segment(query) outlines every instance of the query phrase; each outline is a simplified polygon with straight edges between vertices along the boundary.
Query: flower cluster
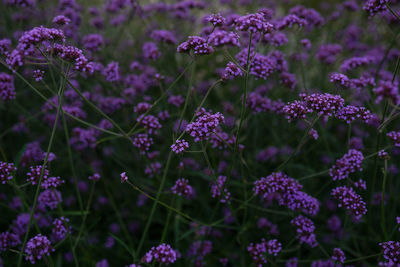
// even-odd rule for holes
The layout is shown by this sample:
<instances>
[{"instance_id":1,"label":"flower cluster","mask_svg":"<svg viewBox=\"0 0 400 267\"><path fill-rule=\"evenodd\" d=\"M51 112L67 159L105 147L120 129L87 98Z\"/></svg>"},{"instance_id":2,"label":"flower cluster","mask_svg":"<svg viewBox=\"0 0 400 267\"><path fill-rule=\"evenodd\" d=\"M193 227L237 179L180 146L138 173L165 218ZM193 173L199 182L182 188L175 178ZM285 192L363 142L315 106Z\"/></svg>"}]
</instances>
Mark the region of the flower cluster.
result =
<instances>
[{"instance_id":1,"label":"flower cluster","mask_svg":"<svg viewBox=\"0 0 400 267\"><path fill-rule=\"evenodd\" d=\"M260 32L263 33L267 33L271 32L275 29L274 28L273 24L267 22L263 14L261 13L256 13L252 14L248 14L240 17L235 20L236 30L241 31L248 31L252 33Z\"/></svg>"},{"instance_id":2,"label":"flower cluster","mask_svg":"<svg viewBox=\"0 0 400 267\"><path fill-rule=\"evenodd\" d=\"M370 17L374 16L376 14L387 10L387 6L386 6L389 2L389 0L369 0L364 4L363 9L368 12L369 12Z\"/></svg>"},{"instance_id":3,"label":"flower cluster","mask_svg":"<svg viewBox=\"0 0 400 267\"><path fill-rule=\"evenodd\" d=\"M194 122L190 123L186 126L186 132L190 134L194 139L195 143L200 141L209 139L212 134L219 125L220 123L224 122L224 116L219 112L212 114L211 112L207 112L203 107L196 113L196 118Z\"/></svg>"},{"instance_id":4,"label":"flower cluster","mask_svg":"<svg viewBox=\"0 0 400 267\"><path fill-rule=\"evenodd\" d=\"M347 178L350 174L356 172L358 169L358 171L362 171L362 167L361 166L362 162L364 159L362 152L355 149L350 149L344 156L336 161L335 165L330 168L329 173L333 180L342 180Z\"/></svg>"},{"instance_id":5,"label":"flower cluster","mask_svg":"<svg viewBox=\"0 0 400 267\"><path fill-rule=\"evenodd\" d=\"M189 143L187 142L183 139L177 139L175 143L171 145L171 147L172 151L176 154L180 154L182 153L189 148Z\"/></svg>"},{"instance_id":6,"label":"flower cluster","mask_svg":"<svg viewBox=\"0 0 400 267\"><path fill-rule=\"evenodd\" d=\"M41 260L44 256L49 256L52 251L53 253L54 249L53 247L52 247L50 242L47 237L40 234L39 234L31 239L27 242L24 253L26 254L25 259L30 261L33 264L35 264L37 260Z\"/></svg>"},{"instance_id":7,"label":"flower cluster","mask_svg":"<svg viewBox=\"0 0 400 267\"><path fill-rule=\"evenodd\" d=\"M0 75L0 98L5 101L10 100L12 100L16 98L16 94L14 85L14 81L13 76L7 74L3 72L1 72Z\"/></svg>"},{"instance_id":8,"label":"flower cluster","mask_svg":"<svg viewBox=\"0 0 400 267\"><path fill-rule=\"evenodd\" d=\"M226 180L226 176L219 176L216 182L212 184L211 189L211 193L213 198L220 198L220 202L223 203L230 203L231 199L231 194L228 190L225 185Z\"/></svg>"},{"instance_id":9,"label":"flower cluster","mask_svg":"<svg viewBox=\"0 0 400 267\"><path fill-rule=\"evenodd\" d=\"M227 46L225 45L234 46L240 46L238 33L233 32L229 32L222 30L217 30L210 34L208 41L212 46L216 47Z\"/></svg>"},{"instance_id":10,"label":"flower cluster","mask_svg":"<svg viewBox=\"0 0 400 267\"><path fill-rule=\"evenodd\" d=\"M147 134L137 134L133 139L133 145L138 148L141 152L142 153L144 153L150 149L150 147L153 143L153 139Z\"/></svg>"},{"instance_id":11,"label":"flower cluster","mask_svg":"<svg viewBox=\"0 0 400 267\"><path fill-rule=\"evenodd\" d=\"M283 173L279 172L280 173L274 173L264 178L264 177L254 182L253 192L257 195L259 195L263 198L266 199L271 196L274 196L274 198L278 199L279 205L283 205L288 207L290 209L295 211L299 210L307 214L314 215L318 214L319 208L319 204L318 200L310 196L302 191L302 185L297 181Z\"/></svg>"},{"instance_id":12,"label":"flower cluster","mask_svg":"<svg viewBox=\"0 0 400 267\"><path fill-rule=\"evenodd\" d=\"M5 183L13 178L13 171L14 173L17 169L13 163L9 163L1 161L0 162L0 183L5 184Z\"/></svg>"},{"instance_id":13,"label":"flower cluster","mask_svg":"<svg viewBox=\"0 0 400 267\"><path fill-rule=\"evenodd\" d=\"M184 178L181 178L176 181L174 186L171 189L171 191L175 194L180 196L184 196L188 198L192 198L194 195L194 191L193 187L189 185L189 181L188 180Z\"/></svg>"},{"instance_id":14,"label":"flower cluster","mask_svg":"<svg viewBox=\"0 0 400 267\"><path fill-rule=\"evenodd\" d=\"M298 240L299 238L300 243L304 243L309 245L310 247L314 247L318 245L314 231L315 231L315 226L313 222L309 219L301 215L296 216L291 222L292 225L296 227L297 237Z\"/></svg>"},{"instance_id":15,"label":"flower cluster","mask_svg":"<svg viewBox=\"0 0 400 267\"><path fill-rule=\"evenodd\" d=\"M68 234L71 232L71 228L72 227L68 226L69 222L69 219L62 216L59 218L57 218L53 221L52 226L53 224L51 239L53 242L57 242L63 240L66 236Z\"/></svg>"},{"instance_id":16,"label":"flower cluster","mask_svg":"<svg viewBox=\"0 0 400 267\"><path fill-rule=\"evenodd\" d=\"M180 44L177 49L177 52L182 53L189 52L193 49L194 54L203 55L207 54L211 54L214 50L213 49L204 38L197 36L189 36L188 40Z\"/></svg>"},{"instance_id":17,"label":"flower cluster","mask_svg":"<svg viewBox=\"0 0 400 267\"><path fill-rule=\"evenodd\" d=\"M360 220L363 215L367 213L366 203L362 200L361 196L356 193L353 188L345 186L339 186L341 187L334 188L331 193L331 194L338 202L338 207L343 207L349 210L352 214L356 220Z\"/></svg>"},{"instance_id":18,"label":"flower cluster","mask_svg":"<svg viewBox=\"0 0 400 267\"><path fill-rule=\"evenodd\" d=\"M212 14L210 15L205 19L209 22L215 27L219 26L223 26L226 22L226 20L225 18L220 15L222 14Z\"/></svg>"},{"instance_id":19,"label":"flower cluster","mask_svg":"<svg viewBox=\"0 0 400 267\"><path fill-rule=\"evenodd\" d=\"M387 136L393 141L395 146L398 147L400 147L400 131L392 131L388 133L387 132Z\"/></svg>"},{"instance_id":20,"label":"flower cluster","mask_svg":"<svg viewBox=\"0 0 400 267\"><path fill-rule=\"evenodd\" d=\"M339 248L334 248L333 253L331 258L333 258L331 259L337 262L344 263L344 262L346 259L344 252Z\"/></svg>"},{"instance_id":21,"label":"flower cluster","mask_svg":"<svg viewBox=\"0 0 400 267\"><path fill-rule=\"evenodd\" d=\"M281 251L282 247L281 243L276 240L277 239L269 240L270 241L266 242L265 238L261 239L261 243L253 244L255 243L250 243L247 249L255 265L255 266L260 267L265 266L263 265L267 263L267 260L264 255L268 252L271 255L277 256L277 254Z\"/></svg>"},{"instance_id":22,"label":"flower cluster","mask_svg":"<svg viewBox=\"0 0 400 267\"><path fill-rule=\"evenodd\" d=\"M175 262L177 258L177 254L175 250L168 244L164 243L156 247L152 247L150 251L146 253L144 257L143 256L142 261L146 263L150 263L154 260L159 263L163 264L168 265Z\"/></svg>"},{"instance_id":23,"label":"flower cluster","mask_svg":"<svg viewBox=\"0 0 400 267\"><path fill-rule=\"evenodd\" d=\"M398 266L398 265L400 262L400 242L390 241L385 242L379 243L383 251L383 256L387 262L387 265L385 266Z\"/></svg>"},{"instance_id":24,"label":"flower cluster","mask_svg":"<svg viewBox=\"0 0 400 267\"><path fill-rule=\"evenodd\" d=\"M156 131L162 127L162 126L159 122L158 118L152 115L148 115L142 114L137 118L137 122L143 127L146 129L149 134L154 134L158 132Z\"/></svg>"}]
</instances>

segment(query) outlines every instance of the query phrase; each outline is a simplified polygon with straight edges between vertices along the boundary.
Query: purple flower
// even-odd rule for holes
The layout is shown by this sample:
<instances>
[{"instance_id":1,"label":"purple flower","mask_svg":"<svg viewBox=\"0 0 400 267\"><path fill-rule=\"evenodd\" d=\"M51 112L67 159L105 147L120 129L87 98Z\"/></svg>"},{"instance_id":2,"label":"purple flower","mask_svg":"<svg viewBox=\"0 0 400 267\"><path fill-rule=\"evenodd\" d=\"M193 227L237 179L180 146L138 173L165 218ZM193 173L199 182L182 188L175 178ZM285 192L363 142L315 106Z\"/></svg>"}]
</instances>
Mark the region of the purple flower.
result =
<instances>
[{"instance_id":1,"label":"purple flower","mask_svg":"<svg viewBox=\"0 0 400 267\"><path fill-rule=\"evenodd\" d=\"M288 43L288 41L287 37L284 33L280 32L273 32L264 35L263 41L273 46L280 47L278 46L282 46Z\"/></svg>"},{"instance_id":2,"label":"purple flower","mask_svg":"<svg viewBox=\"0 0 400 267\"><path fill-rule=\"evenodd\" d=\"M271 23L267 22L263 14L261 13L255 13L253 14L249 14L240 17L235 20L236 30L241 31L248 31L252 33L260 32L263 33L269 33L273 31L274 27Z\"/></svg>"},{"instance_id":3,"label":"purple flower","mask_svg":"<svg viewBox=\"0 0 400 267\"><path fill-rule=\"evenodd\" d=\"M194 195L194 191L193 187L189 185L189 181L188 180L184 178L181 178L176 181L174 186L171 189L171 191L175 194L180 196L184 196L188 198L192 198Z\"/></svg>"},{"instance_id":4,"label":"purple flower","mask_svg":"<svg viewBox=\"0 0 400 267\"><path fill-rule=\"evenodd\" d=\"M194 54L203 55L207 54L211 54L214 50L213 49L207 42L204 38L197 36L189 36L188 40L180 44L177 49L177 52L182 53L191 52L189 51L193 50Z\"/></svg>"},{"instance_id":5,"label":"purple flower","mask_svg":"<svg viewBox=\"0 0 400 267\"><path fill-rule=\"evenodd\" d=\"M171 147L172 151L176 154L180 154L184 152L185 150L189 148L189 143L187 142L183 139L179 140L178 138L175 143L171 145Z\"/></svg>"},{"instance_id":6,"label":"purple flower","mask_svg":"<svg viewBox=\"0 0 400 267\"><path fill-rule=\"evenodd\" d=\"M315 26L320 26L324 24L324 20L322 16L314 9L310 8L305 8L305 7L301 5L297 5L289 10L289 13L292 14L296 15L300 18L304 19L307 21L307 25L308 27Z\"/></svg>"},{"instance_id":7,"label":"purple flower","mask_svg":"<svg viewBox=\"0 0 400 267\"><path fill-rule=\"evenodd\" d=\"M286 16L280 21L279 22L277 28L278 30L282 30L286 28L292 28L294 24L295 25L298 25L298 27L305 27L303 26L307 25L307 21L304 19L300 18L296 15L292 14L290 14Z\"/></svg>"},{"instance_id":8,"label":"purple flower","mask_svg":"<svg viewBox=\"0 0 400 267\"><path fill-rule=\"evenodd\" d=\"M224 26L222 25L226 24L226 19L223 17L219 13L217 14L212 14L207 17L206 20L211 23L214 27L220 26Z\"/></svg>"},{"instance_id":9,"label":"purple flower","mask_svg":"<svg viewBox=\"0 0 400 267\"><path fill-rule=\"evenodd\" d=\"M150 37L156 41L161 42L168 44L175 44L177 43L175 35L171 32L166 30L154 30L150 35Z\"/></svg>"},{"instance_id":10,"label":"purple flower","mask_svg":"<svg viewBox=\"0 0 400 267\"><path fill-rule=\"evenodd\" d=\"M107 81L111 82L115 82L119 80L119 66L118 62L113 62L115 61L111 62L105 67L103 71L103 75L106 79Z\"/></svg>"},{"instance_id":11,"label":"purple flower","mask_svg":"<svg viewBox=\"0 0 400 267\"><path fill-rule=\"evenodd\" d=\"M318 132L314 129L309 129L311 130L307 133L315 140L317 140L319 137Z\"/></svg>"},{"instance_id":12,"label":"purple flower","mask_svg":"<svg viewBox=\"0 0 400 267\"><path fill-rule=\"evenodd\" d=\"M83 72L88 72L89 74L93 73L94 69L93 68L93 63L88 60L84 55L82 51L76 47L72 46L65 46L57 44L54 44L54 46L52 52L55 56L59 56L63 59L74 63L76 71L77 70ZM52 49L47 49L50 50Z\"/></svg>"},{"instance_id":13,"label":"purple flower","mask_svg":"<svg viewBox=\"0 0 400 267\"><path fill-rule=\"evenodd\" d=\"M339 84L344 87L347 88L351 85L350 80L346 75L339 73L332 73L330 76L330 81L331 83L335 83Z\"/></svg>"},{"instance_id":14,"label":"purple flower","mask_svg":"<svg viewBox=\"0 0 400 267\"><path fill-rule=\"evenodd\" d=\"M214 114L210 113L212 112L208 112L203 108L196 113L196 120L186 126L186 131L193 137L195 142L198 142L202 140L208 140L216 128L224 121L224 116L218 112Z\"/></svg>"},{"instance_id":15,"label":"purple flower","mask_svg":"<svg viewBox=\"0 0 400 267\"><path fill-rule=\"evenodd\" d=\"M123 183L127 181L128 180L128 176L127 176L126 172L122 172L120 175L121 179L121 183Z\"/></svg>"},{"instance_id":16,"label":"purple flower","mask_svg":"<svg viewBox=\"0 0 400 267\"><path fill-rule=\"evenodd\" d=\"M362 200L361 196L356 193L353 188L344 186L342 186L334 189L333 189L331 194L338 202L338 207L343 207L351 211L352 215L354 215L355 219L358 220L367 212L366 205L366 203Z\"/></svg>"},{"instance_id":17,"label":"purple flower","mask_svg":"<svg viewBox=\"0 0 400 267\"><path fill-rule=\"evenodd\" d=\"M348 124L355 120L355 119L360 118L363 122L368 123L368 122L372 117L372 113L364 107L359 107L348 105L339 109L336 114L336 118L346 121Z\"/></svg>"},{"instance_id":18,"label":"purple flower","mask_svg":"<svg viewBox=\"0 0 400 267\"><path fill-rule=\"evenodd\" d=\"M49 177L45 179L43 179L41 186L42 189L55 188L59 187L62 184L66 182L63 180L58 176L55 177Z\"/></svg>"},{"instance_id":19,"label":"purple flower","mask_svg":"<svg viewBox=\"0 0 400 267\"><path fill-rule=\"evenodd\" d=\"M3 72L1 72L0 75L0 98L5 101L10 100L12 100L16 98L16 94L14 85L14 81L13 76L7 74Z\"/></svg>"},{"instance_id":20,"label":"purple flower","mask_svg":"<svg viewBox=\"0 0 400 267\"><path fill-rule=\"evenodd\" d=\"M52 21L54 23L60 25L67 25L72 21L69 18L63 15L59 15L55 17L54 17Z\"/></svg>"},{"instance_id":21,"label":"purple flower","mask_svg":"<svg viewBox=\"0 0 400 267\"><path fill-rule=\"evenodd\" d=\"M388 10L387 9L386 3L387 5L389 2L389 0L369 0L364 4L363 9L368 12L369 12L369 16L371 17L378 13Z\"/></svg>"},{"instance_id":22,"label":"purple flower","mask_svg":"<svg viewBox=\"0 0 400 267\"><path fill-rule=\"evenodd\" d=\"M34 78L36 82L42 81L44 76L44 74L45 72L39 69L37 69L33 71L33 78Z\"/></svg>"},{"instance_id":23,"label":"purple flower","mask_svg":"<svg viewBox=\"0 0 400 267\"><path fill-rule=\"evenodd\" d=\"M52 189L48 189L39 194L38 201L39 208L40 207L44 207L43 208L47 207L52 210L56 208L58 205L58 204L62 202L62 198L61 194L58 190Z\"/></svg>"},{"instance_id":24,"label":"purple flower","mask_svg":"<svg viewBox=\"0 0 400 267\"><path fill-rule=\"evenodd\" d=\"M314 231L315 231L315 226L313 222L309 219L301 215L296 216L290 223L296 227L297 236L297 239L299 239L300 243L305 243L309 245L311 247L315 247L318 245Z\"/></svg>"},{"instance_id":25,"label":"purple flower","mask_svg":"<svg viewBox=\"0 0 400 267\"><path fill-rule=\"evenodd\" d=\"M388 133L387 132L387 136L393 141L395 146L398 147L400 147L400 131L392 131Z\"/></svg>"},{"instance_id":26,"label":"purple flower","mask_svg":"<svg viewBox=\"0 0 400 267\"><path fill-rule=\"evenodd\" d=\"M390 241L385 242L379 243L383 251L383 256L387 262L387 265L385 266L396 266L399 264L400 260L400 242Z\"/></svg>"},{"instance_id":27,"label":"purple flower","mask_svg":"<svg viewBox=\"0 0 400 267\"><path fill-rule=\"evenodd\" d=\"M40 234L38 234L38 235L30 239L27 243L25 249L25 254L26 254L25 258L28 262L28 260L33 264L35 264L37 260L41 260L45 255L49 256L51 251L52 253L54 250L50 242L47 237Z\"/></svg>"},{"instance_id":28,"label":"purple flower","mask_svg":"<svg viewBox=\"0 0 400 267\"><path fill-rule=\"evenodd\" d=\"M149 134L156 134L158 129L160 129L162 126L159 122L157 117L150 115L145 116L144 113L137 118L137 122L144 128L146 129Z\"/></svg>"},{"instance_id":29,"label":"purple flower","mask_svg":"<svg viewBox=\"0 0 400 267\"><path fill-rule=\"evenodd\" d=\"M344 156L336 161L335 165L330 168L329 173L333 180L342 180L346 178L352 173L356 172L358 169L358 171L362 171L362 167L361 166L362 162L364 159L362 152L355 149L350 149Z\"/></svg>"},{"instance_id":30,"label":"purple flower","mask_svg":"<svg viewBox=\"0 0 400 267\"><path fill-rule=\"evenodd\" d=\"M24 33L22 35L19 39L16 49L7 55L6 63L12 67L23 66L23 61L25 56L31 56L35 51L34 47L46 41L58 41L65 42L65 36L62 30L51 28L47 28L40 26L41 27L36 27L31 30Z\"/></svg>"},{"instance_id":31,"label":"purple flower","mask_svg":"<svg viewBox=\"0 0 400 267\"><path fill-rule=\"evenodd\" d=\"M142 45L143 56L146 58L152 60L156 60L161 57L161 53L158 49L156 44L152 42L147 42Z\"/></svg>"},{"instance_id":32,"label":"purple flower","mask_svg":"<svg viewBox=\"0 0 400 267\"><path fill-rule=\"evenodd\" d=\"M5 184L5 183L13 178L13 171L14 173L17 169L13 163L8 163L1 161L0 162L0 183Z\"/></svg>"},{"instance_id":33,"label":"purple flower","mask_svg":"<svg viewBox=\"0 0 400 267\"><path fill-rule=\"evenodd\" d=\"M152 177L156 174L159 174L162 166L160 162L153 162L148 165L146 165L144 172L144 173L150 177Z\"/></svg>"},{"instance_id":34,"label":"purple flower","mask_svg":"<svg viewBox=\"0 0 400 267\"><path fill-rule=\"evenodd\" d=\"M152 247L150 251L146 253L144 257L143 256L142 261L146 263L150 263L154 260L159 263L163 264L168 265L175 262L177 258L177 254L175 250L168 244L164 243L156 247Z\"/></svg>"},{"instance_id":35,"label":"purple flower","mask_svg":"<svg viewBox=\"0 0 400 267\"><path fill-rule=\"evenodd\" d=\"M83 37L82 41L85 48L86 49L90 51L98 51L104 44L104 40L102 35L98 34L90 34Z\"/></svg>"},{"instance_id":36,"label":"purple flower","mask_svg":"<svg viewBox=\"0 0 400 267\"><path fill-rule=\"evenodd\" d=\"M373 60L373 58L371 57L365 56L367 57L353 57L344 61L341 66L340 69L342 72L347 72L356 68L360 66L362 66L370 64Z\"/></svg>"},{"instance_id":37,"label":"purple flower","mask_svg":"<svg viewBox=\"0 0 400 267\"><path fill-rule=\"evenodd\" d=\"M256 181L254 183L253 191L255 195L260 195L264 199L273 196L277 198L279 205L283 205L287 207L292 210L300 210L307 214L314 215L318 214L319 208L319 204L318 200L312 197L301 191L303 186L297 181L283 173L279 172L280 173L273 173L265 178L263 177Z\"/></svg>"},{"instance_id":38,"label":"purple flower","mask_svg":"<svg viewBox=\"0 0 400 267\"><path fill-rule=\"evenodd\" d=\"M51 238L53 242L57 242L63 240L66 236L68 234L71 232L71 227L68 226L69 222L69 219L62 216L60 218L56 218L53 222L52 225L53 225Z\"/></svg>"},{"instance_id":39,"label":"purple flower","mask_svg":"<svg viewBox=\"0 0 400 267\"><path fill-rule=\"evenodd\" d=\"M5 55L10 51L11 47L11 40L9 39L3 38L5 39L0 39L0 55Z\"/></svg>"},{"instance_id":40,"label":"purple flower","mask_svg":"<svg viewBox=\"0 0 400 267\"><path fill-rule=\"evenodd\" d=\"M210 34L208 41L208 43L215 47L219 47L227 45L228 46L240 46L238 33L233 32L229 32L222 30L217 30Z\"/></svg>"},{"instance_id":41,"label":"purple flower","mask_svg":"<svg viewBox=\"0 0 400 267\"><path fill-rule=\"evenodd\" d=\"M230 203L231 199L231 194L225 186L226 178L226 176L219 176L216 182L212 184L211 189L211 193L213 198L220 198L220 202L223 203Z\"/></svg>"},{"instance_id":42,"label":"purple flower","mask_svg":"<svg viewBox=\"0 0 400 267\"><path fill-rule=\"evenodd\" d=\"M5 251L9 248L12 247L16 246L21 243L19 236L11 232L4 232L0 233L0 252Z\"/></svg>"},{"instance_id":43,"label":"purple flower","mask_svg":"<svg viewBox=\"0 0 400 267\"><path fill-rule=\"evenodd\" d=\"M383 81L379 81L378 86L372 90L377 95L376 102L377 104L385 98L387 98L393 101L396 105L400 103L400 95L398 89L399 85L397 81L396 80L393 84L391 81L387 81L381 80Z\"/></svg>"},{"instance_id":44,"label":"purple flower","mask_svg":"<svg viewBox=\"0 0 400 267\"><path fill-rule=\"evenodd\" d=\"M358 181L354 182L354 187L361 190L365 190L367 189L367 185L365 180L359 179Z\"/></svg>"},{"instance_id":45,"label":"purple flower","mask_svg":"<svg viewBox=\"0 0 400 267\"><path fill-rule=\"evenodd\" d=\"M342 46L338 44L323 44L325 45L321 45L318 50L316 55L319 60L324 63L329 64L333 64L336 58L336 54L337 55L342 52Z\"/></svg>"},{"instance_id":46,"label":"purple flower","mask_svg":"<svg viewBox=\"0 0 400 267\"><path fill-rule=\"evenodd\" d=\"M228 62L227 66L226 67L222 76L222 79L226 80L235 78L236 77L243 76L243 72L237 65L232 62Z\"/></svg>"},{"instance_id":47,"label":"purple flower","mask_svg":"<svg viewBox=\"0 0 400 267\"><path fill-rule=\"evenodd\" d=\"M147 112L152 106L152 105L146 102L141 102L139 103L135 106L133 110L137 113L140 114Z\"/></svg>"},{"instance_id":48,"label":"purple flower","mask_svg":"<svg viewBox=\"0 0 400 267\"><path fill-rule=\"evenodd\" d=\"M261 238L261 243L253 244L255 243L250 243L247 249L251 256L255 265L255 266L260 267L265 266L263 265L267 263L267 261L264 255L268 252L268 254L276 256L281 251L282 247L281 243L276 240L277 239L269 240L267 243L264 238L262 240Z\"/></svg>"},{"instance_id":49,"label":"purple flower","mask_svg":"<svg viewBox=\"0 0 400 267\"><path fill-rule=\"evenodd\" d=\"M297 119L305 119L307 114L311 112L312 112L312 110L306 106L306 104L302 101L296 100L290 103L289 103L283 107L283 111L286 116L287 120L290 122Z\"/></svg>"},{"instance_id":50,"label":"purple flower","mask_svg":"<svg viewBox=\"0 0 400 267\"><path fill-rule=\"evenodd\" d=\"M173 105L177 107L181 106L185 101L183 97L180 95L171 95L168 99L168 103Z\"/></svg>"},{"instance_id":51,"label":"purple flower","mask_svg":"<svg viewBox=\"0 0 400 267\"><path fill-rule=\"evenodd\" d=\"M91 180L95 182L99 181L101 177L99 173L94 173L93 175L88 177L89 180Z\"/></svg>"},{"instance_id":52,"label":"purple flower","mask_svg":"<svg viewBox=\"0 0 400 267\"><path fill-rule=\"evenodd\" d=\"M380 150L378 153L378 157L381 159L386 159L386 160L390 159L390 155L388 154L389 153L383 150ZM400 135L398 136L400 137ZM398 139L400 140L400 138Z\"/></svg>"},{"instance_id":53,"label":"purple flower","mask_svg":"<svg viewBox=\"0 0 400 267\"><path fill-rule=\"evenodd\" d=\"M147 134L138 134L134 137L133 141L133 145L138 148L141 152L143 154L150 149L150 146L154 143L152 138Z\"/></svg>"},{"instance_id":54,"label":"purple flower","mask_svg":"<svg viewBox=\"0 0 400 267\"><path fill-rule=\"evenodd\" d=\"M32 166L31 165L30 170L27 174L28 178L27 177L27 182L31 182L33 186L34 185L38 184L41 176L42 176L42 181L48 179L49 173L49 171L45 168L42 175L42 165L37 165L39 166Z\"/></svg>"},{"instance_id":55,"label":"purple flower","mask_svg":"<svg viewBox=\"0 0 400 267\"><path fill-rule=\"evenodd\" d=\"M344 263L344 262L346 259L344 252L339 248L335 248L334 247L333 252L331 259L337 262Z\"/></svg>"},{"instance_id":56,"label":"purple flower","mask_svg":"<svg viewBox=\"0 0 400 267\"><path fill-rule=\"evenodd\" d=\"M319 94L321 93L315 93L310 95L302 94L304 93L300 94L300 98L304 101L307 108L320 115L331 116L332 116L339 110L344 106L344 99L339 95L334 95L327 93Z\"/></svg>"}]
</instances>

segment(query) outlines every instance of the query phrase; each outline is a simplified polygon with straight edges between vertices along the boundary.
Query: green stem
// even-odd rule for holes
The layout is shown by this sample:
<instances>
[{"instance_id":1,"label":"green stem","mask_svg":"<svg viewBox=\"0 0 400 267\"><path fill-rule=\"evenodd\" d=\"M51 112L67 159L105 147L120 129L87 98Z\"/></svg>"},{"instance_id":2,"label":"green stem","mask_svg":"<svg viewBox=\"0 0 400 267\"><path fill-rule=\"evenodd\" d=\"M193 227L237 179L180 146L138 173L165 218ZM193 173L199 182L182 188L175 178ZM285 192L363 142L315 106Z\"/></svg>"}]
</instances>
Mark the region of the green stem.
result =
<instances>
[{"instance_id":1,"label":"green stem","mask_svg":"<svg viewBox=\"0 0 400 267\"><path fill-rule=\"evenodd\" d=\"M20 267L22 263L22 253L24 250L29 236L31 225L32 227L33 215L35 210L37 206L37 203L40 190L40 187L42 183L44 172L48 159L50 151L52 147L53 142L55 135L56 130L59 117L62 104L63 92L62 86L61 85L58 94L60 100L58 105L57 112L55 120L51 134L47 150L43 165L41 171L38 184L37 185L33 203L32 208L30 213L30 217L27 229L21 250L21 254L19 256L17 266Z\"/></svg>"},{"instance_id":2,"label":"green stem","mask_svg":"<svg viewBox=\"0 0 400 267\"><path fill-rule=\"evenodd\" d=\"M163 174L157 193L155 200L153 203L152 209L151 209L149 217L147 221L142 235L138 246L136 252L136 257L139 257L142 247L147 236L148 231L153 219L154 214L162 192L166 179L167 173L169 169L172 157L172 151L170 151L168 155L168 157L165 168L164 169Z\"/></svg>"},{"instance_id":3,"label":"green stem","mask_svg":"<svg viewBox=\"0 0 400 267\"><path fill-rule=\"evenodd\" d=\"M387 176L387 169L388 167L387 160L385 160L384 165L384 173L382 185L382 191L381 210L381 223L383 234L386 241L387 239L387 233L385 219L385 191Z\"/></svg>"}]
</instances>

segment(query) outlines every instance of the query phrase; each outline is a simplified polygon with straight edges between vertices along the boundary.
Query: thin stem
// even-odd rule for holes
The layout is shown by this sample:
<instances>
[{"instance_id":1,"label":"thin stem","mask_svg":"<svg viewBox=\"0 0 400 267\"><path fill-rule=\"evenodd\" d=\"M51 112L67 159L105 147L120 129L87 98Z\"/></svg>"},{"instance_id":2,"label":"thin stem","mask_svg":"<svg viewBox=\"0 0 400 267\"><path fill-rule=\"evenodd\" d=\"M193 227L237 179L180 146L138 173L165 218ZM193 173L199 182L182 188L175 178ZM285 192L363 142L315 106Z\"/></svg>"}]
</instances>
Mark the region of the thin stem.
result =
<instances>
[{"instance_id":1,"label":"thin stem","mask_svg":"<svg viewBox=\"0 0 400 267\"><path fill-rule=\"evenodd\" d=\"M73 250L75 251L78 244L82 235L85 225L87 217L92 201L94 192L95 184L97 182L93 181L91 188L90 194L89 196L88 203L87 203L84 215L80 228L78 235L73 246Z\"/></svg>"},{"instance_id":2,"label":"thin stem","mask_svg":"<svg viewBox=\"0 0 400 267\"><path fill-rule=\"evenodd\" d=\"M62 103L63 93L63 88L61 85L58 94L59 98L59 102L58 106L55 120L51 134L48 146L43 165L41 171L35 194L33 203L32 208L30 213L30 217L27 229L21 250L23 252L25 248L29 236L31 225L32 227L33 215L36 208L39 194L41 185L42 183L44 172L46 166L48 161L48 159L55 135L56 130L59 117ZM20 267L22 263L22 253L21 254L19 255L17 267Z\"/></svg>"},{"instance_id":3,"label":"thin stem","mask_svg":"<svg viewBox=\"0 0 400 267\"><path fill-rule=\"evenodd\" d=\"M168 155L168 157L165 168L164 169L163 174L157 193L156 197L151 210L142 235L138 246L136 252L136 256L139 257L142 247L147 236L148 231L153 219L154 214L162 192L165 182L168 170L171 162L172 156L172 151L170 151Z\"/></svg>"},{"instance_id":4,"label":"thin stem","mask_svg":"<svg viewBox=\"0 0 400 267\"><path fill-rule=\"evenodd\" d=\"M385 219L385 191L387 176L387 170L388 166L387 161L386 159L384 162L384 169L383 174L384 174L383 178L382 187L382 191L381 210L381 223L383 234L386 241L387 239L387 233Z\"/></svg>"}]
</instances>

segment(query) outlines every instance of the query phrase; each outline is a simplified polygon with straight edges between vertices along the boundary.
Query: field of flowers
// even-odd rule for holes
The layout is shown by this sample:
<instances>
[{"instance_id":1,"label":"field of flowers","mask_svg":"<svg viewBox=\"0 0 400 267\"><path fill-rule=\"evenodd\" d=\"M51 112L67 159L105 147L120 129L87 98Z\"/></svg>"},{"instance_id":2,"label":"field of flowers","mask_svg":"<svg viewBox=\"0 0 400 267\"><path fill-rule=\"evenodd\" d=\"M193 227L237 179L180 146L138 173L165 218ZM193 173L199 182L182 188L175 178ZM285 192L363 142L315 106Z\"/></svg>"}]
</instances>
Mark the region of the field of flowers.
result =
<instances>
[{"instance_id":1,"label":"field of flowers","mask_svg":"<svg viewBox=\"0 0 400 267\"><path fill-rule=\"evenodd\" d=\"M301 1L297 0L116 0L91 1L75 0L0 0L0 266L94 266L98 267L193 266L306 266L319 267L360 266L400 266L400 76L400 0Z\"/></svg>"}]
</instances>

